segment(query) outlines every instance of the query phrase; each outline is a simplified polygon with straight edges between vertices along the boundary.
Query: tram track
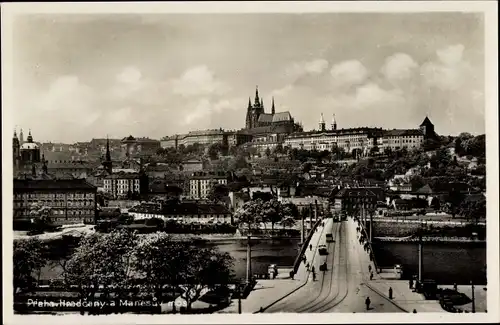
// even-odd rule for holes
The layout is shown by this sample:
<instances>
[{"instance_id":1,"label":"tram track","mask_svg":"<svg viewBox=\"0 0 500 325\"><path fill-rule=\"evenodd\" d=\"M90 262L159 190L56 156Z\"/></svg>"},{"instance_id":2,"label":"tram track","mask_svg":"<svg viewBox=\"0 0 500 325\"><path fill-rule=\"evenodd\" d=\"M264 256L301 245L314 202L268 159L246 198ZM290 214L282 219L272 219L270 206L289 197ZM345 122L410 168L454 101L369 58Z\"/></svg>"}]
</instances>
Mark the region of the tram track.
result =
<instances>
[{"instance_id":1,"label":"tram track","mask_svg":"<svg viewBox=\"0 0 500 325\"><path fill-rule=\"evenodd\" d=\"M266 312L273 312L273 310L282 311L280 308L290 309L291 308L285 308L291 306L289 305L291 304L284 302L289 299L287 298L286 297L284 301L280 301L270 306L268 306ZM314 265L314 262L319 254L318 249L319 244L317 244L312 256L310 264L311 266ZM326 227L323 227L319 235L321 239L325 234ZM310 282L309 277L310 271L307 271L308 275L305 285ZM299 290L293 293L291 297L292 297L297 293L302 292L301 288L300 287ZM323 281L322 284L321 289L322 291L323 285ZM332 233L333 231L333 224L332 226ZM320 293L321 295L321 290Z\"/></svg>"},{"instance_id":2,"label":"tram track","mask_svg":"<svg viewBox=\"0 0 500 325\"><path fill-rule=\"evenodd\" d=\"M330 298L331 290L333 283L330 287L330 292L325 299L313 307L308 309L307 312L314 313L318 313L325 312L333 308L343 302L347 296L349 292L349 285L347 276L348 272L348 264L346 259L347 255L347 246L345 242L344 236L340 235L342 234L343 223L340 223L339 230L338 241L339 239L338 246L339 247L338 258L337 271L336 292L334 296ZM345 285L345 292L339 301L337 300L341 292L341 285ZM342 282L341 277L342 277L341 268L345 271L345 278ZM332 279L333 282L333 276Z\"/></svg>"},{"instance_id":3,"label":"tram track","mask_svg":"<svg viewBox=\"0 0 500 325\"><path fill-rule=\"evenodd\" d=\"M335 252L335 248L339 247L341 239L341 233L340 229L341 229L340 223L334 223L334 226L337 226L336 231L334 251L332 252L331 263L327 264L330 268L330 273L329 284L327 280L328 292L327 290L326 296L322 298L323 293L325 288L325 276L323 276L321 284L320 291L316 296L316 297L306 304L297 309L296 312L300 313L314 311L318 306L322 306L323 302L328 299L331 294L334 282L334 274L338 268L335 268L335 258L338 256ZM340 246L339 252L341 248Z\"/></svg>"}]
</instances>

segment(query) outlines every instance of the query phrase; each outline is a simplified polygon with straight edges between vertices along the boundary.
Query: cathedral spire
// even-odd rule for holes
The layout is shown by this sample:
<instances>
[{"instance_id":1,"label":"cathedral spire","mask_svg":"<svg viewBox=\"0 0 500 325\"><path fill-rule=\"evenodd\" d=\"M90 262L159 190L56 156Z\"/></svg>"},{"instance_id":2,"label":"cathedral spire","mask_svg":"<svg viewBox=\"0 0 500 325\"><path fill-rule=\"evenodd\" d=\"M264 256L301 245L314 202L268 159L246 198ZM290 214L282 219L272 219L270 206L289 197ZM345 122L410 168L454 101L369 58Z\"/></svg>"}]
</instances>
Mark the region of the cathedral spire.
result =
<instances>
[{"instance_id":1,"label":"cathedral spire","mask_svg":"<svg viewBox=\"0 0 500 325\"><path fill-rule=\"evenodd\" d=\"M109 137L107 136L106 152L106 161L111 161L111 158L109 144Z\"/></svg>"},{"instance_id":2,"label":"cathedral spire","mask_svg":"<svg viewBox=\"0 0 500 325\"><path fill-rule=\"evenodd\" d=\"M24 136L22 128L21 128L20 132L20 136L19 139L21 144L25 143L24 142Z\"/></svg>"},{"instance_id":3,"label":"cathedral spire","mask_svg":"<svg viewBox=\"0 0 500 325\"><path fill-rule=\"evenodd\" d=\"M258 90L258 86L256 86L255 101L254 105L256 106L254 107L259 107L261 103L260 103Z\"/></svg>"},{"instance_id":4,"label":"cathedral spire","mask_svg":"<svg viewBox=\"0 0 500 325\"><path fill-rule=\"evenodd\" d=\"M335 114L333 114L332 126L332 130L336 130L337 128L337 124L335 116Z\"/></svg>"},{"instance_id":5,"label":"cathedral spire","mask_svg":"<svg viewBox=\"0 0 500 325\"><path fill-rule=\"evenodd\" d=\"M248 107L249 112L250 111L252 107L251 102L251 100L249 96Z\"/></svg>"},{"instance_id":6,"label":"cathedral spire","mask_svg":"<svg viewBox=\"0 0 500 325\"><path fill-rule=\"evenodd\" d=\"M105 160L102 164L104 168L108 173L108 174L112 174L112 164L110 151L109 146L109 138L107 135L106 152L106 156Z\"/></svg>"},{"instance_id":7,"label":"cathedral spire","mask_svg":"<svg viewBox=\"0 0 500 325\"><path fill-rule=\"evenodd\" d=\"M16 129L14 129L14 134L13 136L16 140L17 138L17 134Z\"/></svg>"},{"instance_id":8,"label":"cathedral spire","mask_svg":"<svg viewBox=\"0 0 500 325\"><path fill-rule=\"evenodd\" d=\"M321 115L319 123L319 127L321 131L325 131L325 122L324 117L322 112Z\"/></svg>"},{"instance_id":9,"label":"cathedral spire","mask_svg":"<svg viewBox=\"0 0 500 325\"><path fill-rule=\"evenodd\" d=\"M274 97L272 97L272 113L274 116L275 112L275 108Z\"/></svg>"},{"instance_id":10,"label":"cathedral spire","mask_svg":"<svg viewBox=\"0 0 500 325\"><path fill-rule=\"evenodd\" d=\"M33 142L33 138L31 134L31 129L29 129L29 133L27 139L27 140L29 143Z\"/></svg>"}]
</instances>

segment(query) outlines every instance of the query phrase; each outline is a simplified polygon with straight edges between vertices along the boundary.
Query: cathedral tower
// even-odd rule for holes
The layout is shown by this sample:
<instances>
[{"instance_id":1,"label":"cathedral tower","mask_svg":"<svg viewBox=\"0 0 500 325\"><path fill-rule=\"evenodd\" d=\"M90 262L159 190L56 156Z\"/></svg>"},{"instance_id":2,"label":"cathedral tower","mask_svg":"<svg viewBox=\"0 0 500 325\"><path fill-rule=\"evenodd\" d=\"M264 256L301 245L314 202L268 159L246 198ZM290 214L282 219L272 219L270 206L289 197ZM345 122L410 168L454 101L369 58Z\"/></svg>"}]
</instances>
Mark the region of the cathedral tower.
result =
<instances>
[{"instance_id":1,"label":"cathedral tower","mask_svg":"<svg viewBox=\"0 0 500 325\"><path fill-rule=\"evenodd\" d=\"M247 129L251 129L253 127L252 122L253 122L252 117L252 110L251 99L249 98L247 110L246 119L246 124L245 124Z\"/></svg>"},{"instance_id":2,"label":"cathedral tower","mask_svg":"<svg viewBox=\"0 0 500 325\"><path fill-rule=\"evenodd\" d=\"M332 130L337 130L337 124L335 116L335 114L333 114L332 126Z\"/></svg>"},{"instance_id":3,"label":"cathedral tower","mask_svg":"<svg viewBox=\"0 0 500 325\"><path fill-rule=\"evenodd\" d=\"M326 125L323 115L323 113L321 113L321 115L319 123L319 128L321 131L325 131L326 129Z\"/></svg>"},{"instance_id":4,"label":"cathedral tower","mask_svg":"<svg viewBox=\"0 0 500 325\"><path fill-rule=\"evenodd\" d=\"M274 116L275 112L275 108L274 97L272 97L272 110L271 112Z\"/></svg>"}]
</instances>

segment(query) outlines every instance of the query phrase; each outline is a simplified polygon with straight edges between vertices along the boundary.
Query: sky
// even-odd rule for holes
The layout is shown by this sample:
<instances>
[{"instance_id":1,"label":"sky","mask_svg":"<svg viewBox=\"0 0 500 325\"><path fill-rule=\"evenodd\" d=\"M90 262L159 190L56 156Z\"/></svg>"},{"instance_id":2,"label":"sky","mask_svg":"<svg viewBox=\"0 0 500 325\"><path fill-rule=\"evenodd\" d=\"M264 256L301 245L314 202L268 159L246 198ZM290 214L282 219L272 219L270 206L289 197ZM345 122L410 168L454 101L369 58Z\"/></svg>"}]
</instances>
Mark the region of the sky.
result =
<instances>
[{"instance_id":1,"label":"sky","mask_svg":"<svg viewBox=\"0 0 500 325\"><path fill-rule=\"evenodd\" d=\"M14 122L17 128L31 129L35 140L70 143L106 137L117 138L128 136L157 138L202 129L243 129L249 96L253 101L256 85L268 113L274 96L276 111L287 111L308 130L316 129L322 112L328 126L334 114L339 128L366 126L389 128L417 128L427 114L440 135L454 135L462 132L485 133L484 72L484 22L481 14L459 13L392 13L259 14L80 14L64 15L44 14L19 16L14 20L12 53Z\"/></svg>"}]
</instances>

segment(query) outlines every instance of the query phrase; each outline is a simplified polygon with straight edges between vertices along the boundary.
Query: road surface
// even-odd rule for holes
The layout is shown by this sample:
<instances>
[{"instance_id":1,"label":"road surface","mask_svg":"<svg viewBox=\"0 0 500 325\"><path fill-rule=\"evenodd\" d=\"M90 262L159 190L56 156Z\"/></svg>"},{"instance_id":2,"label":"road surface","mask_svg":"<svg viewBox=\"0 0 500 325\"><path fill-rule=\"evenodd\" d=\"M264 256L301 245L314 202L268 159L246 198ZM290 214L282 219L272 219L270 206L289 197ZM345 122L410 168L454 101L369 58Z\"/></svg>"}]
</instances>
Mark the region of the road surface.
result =
<instances>
[{"instance_id":1,"label":"road surface","mask_svg":"<svg viewBox=\"0 0 500 325\"><path fill-rule=\"evenodd\" d=\"M312 281L312 276L306 285L266 310L267 313L291 312L296 313L318 313L339 312L346 313L385 312L404 312L386 299L370 289L364 283L369 282L368 259L358 240L354 223L350 221L335 222L328 218L325 222L325 229L321 236L325 236L329 232L333 234L334 243L326 243L326 238L319 241L327 244L328 256L321 256L316 253L313 262L317 275L316 281ZM326 261L328 268L325 272L319 271L319 266ZM366 311L365 300L368 296L371 301L370 309Z\"/></svg>"}]
</instances>

